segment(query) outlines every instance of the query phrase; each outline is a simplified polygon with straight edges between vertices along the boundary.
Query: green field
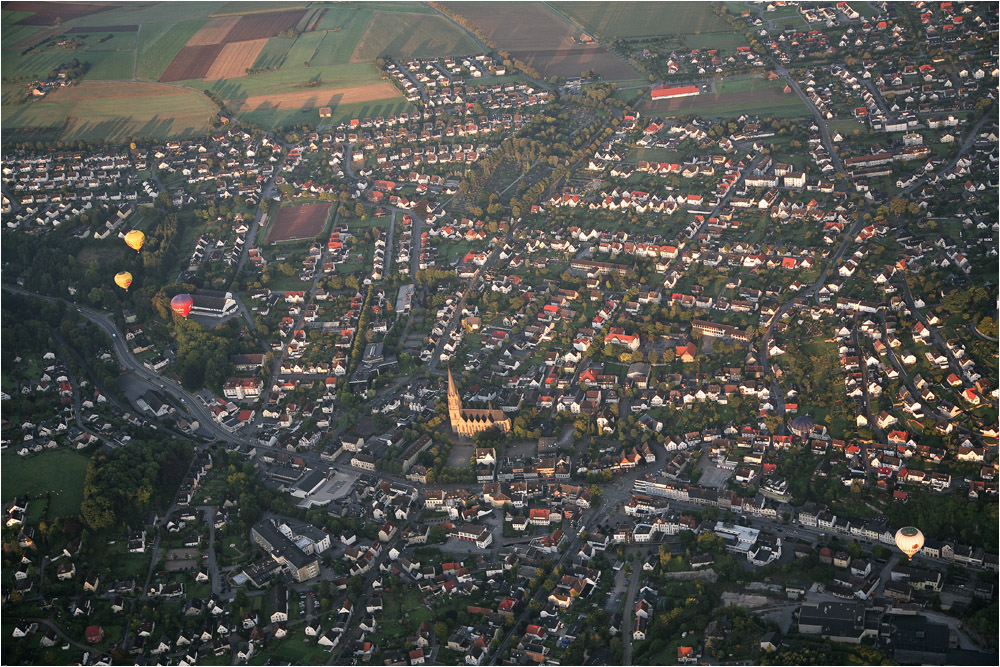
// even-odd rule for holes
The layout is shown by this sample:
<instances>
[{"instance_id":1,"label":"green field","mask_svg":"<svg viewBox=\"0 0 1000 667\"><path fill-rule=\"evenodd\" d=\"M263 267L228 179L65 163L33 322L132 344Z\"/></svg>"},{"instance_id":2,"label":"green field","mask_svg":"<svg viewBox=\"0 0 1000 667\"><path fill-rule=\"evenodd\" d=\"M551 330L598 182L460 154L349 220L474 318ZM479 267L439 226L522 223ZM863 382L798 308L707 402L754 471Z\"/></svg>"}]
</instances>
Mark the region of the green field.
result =
<instances>
[{"instance_id":1,"label":"green field","mask_svg":"<svg viewBox=\"0 0 1000 667\"><path fill-rule=\"evenodd\" d=\"M32 516L38 516L44 508L44 494L52 493L49 518L78 514L82 503L84 479L89 458L65 448L61 448L22 458L12 453L4 453L0 467L2 478L2 501L6 502L18 496L27 495L34 499L28 512Z\"/></svg>"},{"instance_id":2,"label":"green field","mask_svg":"<svg viewBox=\"0 0 1000 667\"><path fill-rule=\"evenodd\" d=\"M223 3L195 1L197 2L185 2L179 6L174 2L126 3L120 8L104 11L74 19L72 25L78 27L120 25L142 25L144 30L153 24L174 24L180 20L187 21L198 19L207 19Z\"/></svg>"},{"instance_id":3,"label":"green field","mask_svg":"<svg viewBox=\"0 0 1000 667\"><path fill-rule=\"evenodd\" d=\"M324 38L313 57L312 65L331 65L349 62L360 39L372 19L374 12L370 10L360 10L341 8L330 8L320 21L319 28L326 30Z\"/></svg>"},{"instance_id":4,"label":"green field","mask_svg":"<svg viewBox=\"0 0 1000 667\"><path fill-rule=\"evenodd\" d=\"M716 79L715 83L717 92L722 93L729 93L755 91L770 90L775 90L779 92L785 87L786 83L783 79L777 79L773 81L769 81L765 78L760 76L742 76Z\"/></svg>"},{"instance_id":5,"label":"green field","mask_svg":"<svg viewBox=\"0 0 1000 667\"><path fill-rule=\"evenodd\" d=\"M284 2L276 1L264 1L260 2L248 1L235 1L224 3L210 15L214 17L227 16L240 14L261 13L265 13L275 11L285 11L305 8L307 3Z\"/></svg>"},{"instance_id":6,"label":"green field","mask_svg":"<svg viewBox=\"0 0 1000 667\"><path fill-rule=\"evenodd\" d=\"M374 12L370 9L359 9L353 5L342 5L323 7L327 10L316 27L317 31L335 30L340 27L345 32L357 31L358 33L366 27Z\"/></svg>"},{"instance_id":7,"label":"green field","mask_svg":"<svg viewBox=\"0 0 1000 667\"><path fill-rule=\"evenodd\" d=\"M381 75L373 63L359 63L339 66L331 66L290 69L273 72L268 72L240 78L215 81L192 80L179 83L196 88L210 90L223 99L241 101L249 97L306 91L305 83L318 76L322 84L314 89L317 94L327 89L360 86L381 82Z\"/></svg>"},{"instance_id":8,"label":"green field","mask_svg":"<svg viewBox=\"0 0 1000 667\"><path fill-rule=\"evenodd\" d=\"M42 26L22 25L10 25L4 22L3 27L3 40L6 45L12 46L29 37L37 34L46 29ZM4 17L9 13L4 11Z\"/></svg>"},{"instance_id":9,"label":"green field","mask_svg":"<svg viewBox=\"0 0 1000 667\"><path fill-rule=\"evenodd\" d=\"M464 55L478 53L481 49L476 42L462 30L443 17L418 13L376 11L354 54L353 61L369 61L384 55L405 58L414 57L418 58L448 55Z\"/></svg>"},{"instance_id":10,"label":"green field","mask_svg":"<svg viewBox=\"0 0 1000 667\"><path fill-rule=\"evenodd\" d=\"M136 32L117 32L95 31L90 33L86 33L86 43L88 51L131 51L135 48L136 42ZM83 36L81 34L74 33L74 36Z\"/></svg>"},{"instance_id":11,"label":"green field","mask_svg":"<svg viewBox=\"0 0 1000 667\"><path fill-rule=\"evenodd\" d=\"M142 94L143 88L154 84L108 83L92 81L53 93L43 99L20 105L3 108L4 126L8 132L23 128L56 128L66 126L59 136L63 139L89 139L122 140L131 137L151 137L157 139L205 133L208 129L208 120L218 109L201 93L180 89L169 89L168 94ZM123 91L135 91L135 95L121 95ZM155 87L156 92L164 92L163 87Z\"/></svg>"},{"instance_id":12,"label":"green field","mask_svg":"<svg viewBox=\"0 0 1000 667\"><path fill-rule=\"evenodd\" d=\"M206 22L203 20L187 21L171 26L163 31L162 26L142 27L139 38L139 53L136 76L140 79L156 81L176 55L186 43Z\"/></svg>"},{"instance_id":13,"label":"green field","mask_svg":"<svg viewBox=\"0 0 1000 667\"><path fill-rule=\"evenodd\" d=\"M314 53L326 34L319 32L313 32L311 33L306 33L297 38L284 59L284 67L291 68L307 67L312 59Z\"/></svg>"},{"instance_id":14,"label":"green field","mask_svg":"<svg viewBox=\"0 0 1000 667\"><path fill-rule=\"evenodd\" d=\"M47 77L52 70L75 59L89 63L89 70L83 77L87 79L131 78L133 51L97 50L80 49L72 50L58 48L38 53L31 53L21 56L16 52L3 51L0 69L4 78L17 78L38 79ZM123 66L127 60L127 69Z\"/></svg>"},{"instance_id":15,"label":"green field","mask_svg":"<svg viewBox=\"0 0 1000 667\"><path fill-rule=\"evenodd\" d=\"M383 11L430 14L438 14L435 10L427 6L422 3L396 0L387 0L384 2L379 0L374 2L370 1L352 3L348 6L364 9L375 9Z\"/></svg>"},{"instance_id":16,"label":"green field","mask_svg":"<svg viewBox=\"0 0 1000 667\"><path fill-rule=\"evenodd\" d=\"M4 9L0 18L0 24L5 28L31 16L35 12L21 11L17 11Z\"/></svg>"},{"instance_id":17,"label":"green field","mask_svg":"<svg viewBox=\"0 0 1000 667\"><path fill-rule=\"evenodd\" d=\"M718 49L733 51L740 46L747 46L748 43L744 35L732 32L715 32L711 33L690 34L685 36L684 40L685 44L691 48Z\"/></svg>"},{"instance_id":18,"label":"green field","mask_svg":"<svg viewBox=\"0 0 1000 667\"><path fill-rule=\"evenodd\" d=\"M134 56L134 51L115 51L107 52L97 63L92 63L90 68L84 78L94 80L126 80L131 79Z\"/></svg>"},{"instance_id":19,"label":"green field","mask_svg":"<svg viewBox=\"0 0 1000 667\"><path fill-rule=\"evenodd\" d=\"M650 36L672 34L693 34L730 31L728 24L713 13L711 3L683 1L679 2L619 2L615 3L587 2L561 2L554 6L558 11L568 16L589 32L606 38Z\"/></svg>"},{"instance_id":20,"label":"green field","mask_svg":"<svg viewBox=\"0 0 1000 667\"><path fill-rule=\"evenodd\" d=\"M268 40L263 49L262 49L253 65L253 69L267 69L278 68L283 64L290 49L297 39L293 37L275 37Z\"/></svg>"}]
</instances>

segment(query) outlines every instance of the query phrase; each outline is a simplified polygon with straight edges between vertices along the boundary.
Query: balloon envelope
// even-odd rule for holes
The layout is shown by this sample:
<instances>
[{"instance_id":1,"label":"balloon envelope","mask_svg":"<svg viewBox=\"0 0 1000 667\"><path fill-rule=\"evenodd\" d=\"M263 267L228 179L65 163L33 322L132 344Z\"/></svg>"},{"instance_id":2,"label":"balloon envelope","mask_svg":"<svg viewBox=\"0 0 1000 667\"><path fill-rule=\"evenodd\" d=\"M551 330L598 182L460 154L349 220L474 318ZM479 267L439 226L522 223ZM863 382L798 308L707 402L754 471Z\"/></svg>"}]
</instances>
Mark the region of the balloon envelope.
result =
<instances>
[{"instance_id":1,"label":"balloon envelope","mask_svg":"<svg viewBox=\"0 0 1000 667\"><path fill-rule=\"evenodd\" d=\"M171 299L171 306L172 310L183 317L187 317L190 312L193 305L193 298L188 294L178 294Z\"/></svg>"},{"instance_id":2,"label":"balloon envelope","mask_svg":"<svg viewBox=\"0 0 1000 667\"><path fill-rule=\"evenodd\" d=\"M138 252L140 251L145 241L145 236L143 232L138 230L132 230L125 235L125 241L127 245Z\"/></svg>"},{"instance_id":3,"label":"balloon envelope","mask_svg":"<svg viewBox=\"0 0 1000 667\"><path fill-rule=\"evenodd\" d=\"M897 546L903 553L907 555L909 560L924 546L924 536L920 530L912 526L908 526L899 529L895 536L895 542Z\"/></svg>"},{"instance_id":4,"label":"balloon envelope","mask_svg":"<svg viewBox=\"0 0 1000 667\"><path fill-rule=\"evenodd\" d=\"M133 278L130 272L119 272L115 277L115 282L118 286L127 291L132 282Z\"/></svg>"}]
</instances>

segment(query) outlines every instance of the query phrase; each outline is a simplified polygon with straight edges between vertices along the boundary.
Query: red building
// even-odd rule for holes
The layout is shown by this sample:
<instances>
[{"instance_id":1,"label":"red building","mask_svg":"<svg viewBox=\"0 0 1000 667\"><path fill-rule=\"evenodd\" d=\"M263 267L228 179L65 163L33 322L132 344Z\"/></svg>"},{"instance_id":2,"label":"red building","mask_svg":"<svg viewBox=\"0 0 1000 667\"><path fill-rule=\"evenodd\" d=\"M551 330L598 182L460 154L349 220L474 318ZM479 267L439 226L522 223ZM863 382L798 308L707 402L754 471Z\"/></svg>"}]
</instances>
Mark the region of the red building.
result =
<instances>
[{"instance_id":1,"label":"red building","mask_svg":"<svg viewBox=\"0 0 1000 667\"><path fill-rule=\"evenodd\" d=\"M665 99L670 99L697 95L701 92L697 86L689 86L673 87L662 85L652 89L651 96L652 100Z\"/></svg>"}]
</instances>

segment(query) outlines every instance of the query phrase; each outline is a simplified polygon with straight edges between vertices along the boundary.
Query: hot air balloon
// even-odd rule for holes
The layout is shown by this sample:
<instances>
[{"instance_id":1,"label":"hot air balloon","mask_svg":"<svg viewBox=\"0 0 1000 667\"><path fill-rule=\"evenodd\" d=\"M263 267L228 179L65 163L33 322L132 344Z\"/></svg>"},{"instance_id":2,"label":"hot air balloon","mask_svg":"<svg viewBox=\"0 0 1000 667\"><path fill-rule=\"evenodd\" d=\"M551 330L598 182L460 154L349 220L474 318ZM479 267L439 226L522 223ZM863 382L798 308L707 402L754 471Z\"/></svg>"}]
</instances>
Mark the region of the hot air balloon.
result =
<instances>
[{"instance_id":1,"label":"hot air balloon","mask_svg":"<svg viewBox=\"0 0 1000 667\"><path fill-rule=\"evenodd\" d=\"M895 536L895 542L898 548L912 561L913 556L924 546L924 536L920 530L912 526L908 526L899 529Z\"/></svg>"},{"instance_id":2,"label":"hot air balloon","mask_svg":"<svg viewBox=\"0 0 1000 667\"><path fill-rule=\"evenodd\" d=\"M143 232L138 230L130 230L125 236L125 241L128 246L138 252L140 251L145 241L145 236Z\"/></svg>"},{"instance_id":3,"label":"hot air balloon","mask_svg":"<svg viewBox=\"0 0 1000 667\"><path fill-rule=\"evenodd\" d=\"M120 287L126 291L128 291L133 279L132 274L126 271L120 272L115 276L115 283Z\"/></svg>"},{"instance_id":4,"label":"hot air balloon","mask_svg":"<svg viewBox=\"0 0 1000 667\"><path fill-rule=\"evenodd\" d=\"M186 318L192 309L193 299L189 294L178 294L172 298L170 306L174 312Z\"/></svg>"}]
</instances>

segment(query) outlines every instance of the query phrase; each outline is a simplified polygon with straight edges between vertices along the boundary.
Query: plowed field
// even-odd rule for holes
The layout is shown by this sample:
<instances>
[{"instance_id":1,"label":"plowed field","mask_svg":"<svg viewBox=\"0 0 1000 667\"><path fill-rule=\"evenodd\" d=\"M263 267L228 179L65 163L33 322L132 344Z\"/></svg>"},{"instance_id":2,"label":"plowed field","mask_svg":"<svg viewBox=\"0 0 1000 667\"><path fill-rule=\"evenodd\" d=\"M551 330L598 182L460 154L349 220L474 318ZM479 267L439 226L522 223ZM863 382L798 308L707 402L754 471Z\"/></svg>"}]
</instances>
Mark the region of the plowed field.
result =
<instances>
[{"instance_id":1,"label":"plowed field","mask_svg":"<svg viewBox=\"0 0 1000 667\"><path fill-rule=\"evenodd\" d=\"M168 82L204 78L214 62L224 48L222 44L214 44L201 46L186 46L180 51L160 77L159 81Z\"/></svg>"},{"instance_id":2,"label":"plowed field","mask_svg":"<svg viewBox=\"0 0 1000 667\"><path fill-rule=\"evenodd\" d=\"M237 42L232 42L225 44L221 51L205 75L205 80L214 80L244 76L247 69L251 67L269 39L265 39Z\"/></svg>"},{"instance_id":3,"label":"plowed field","mask_svg":"<svg viewBox=\"0 0 1000 667\"><path fill-rule=\"evenodd\" d=\"M191 37L186 46L201 46L219 44L225 41L227 36L233 28L241 19L241 17L235 17L214 18L210 19L197 33Z\"/></svg>"}]
</instances>

